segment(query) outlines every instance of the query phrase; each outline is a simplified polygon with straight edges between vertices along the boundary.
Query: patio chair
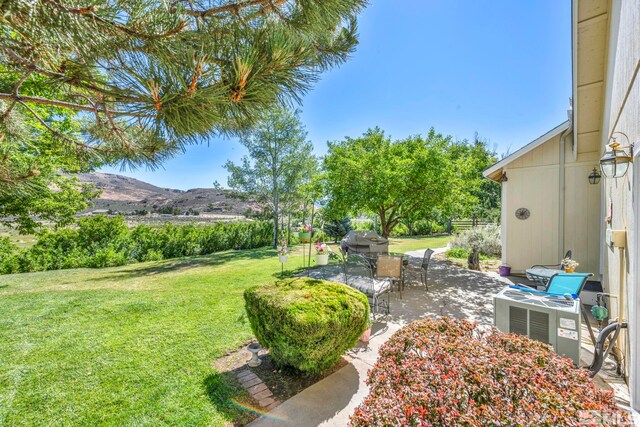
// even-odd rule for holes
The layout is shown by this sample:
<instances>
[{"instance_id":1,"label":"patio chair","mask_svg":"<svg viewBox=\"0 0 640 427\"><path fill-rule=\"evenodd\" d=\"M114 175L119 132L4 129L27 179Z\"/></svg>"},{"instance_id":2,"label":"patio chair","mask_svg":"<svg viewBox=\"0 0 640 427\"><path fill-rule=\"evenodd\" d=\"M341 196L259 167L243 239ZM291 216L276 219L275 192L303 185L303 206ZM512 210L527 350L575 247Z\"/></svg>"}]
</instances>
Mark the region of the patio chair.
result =
<instances>
[{"instance_id":1,"label":"patio chair","mask_svg":"<svg viewBox=\"0 0 640 427\"><path fill-rule=\"evenodd\" d=\"M424 254L423 258L410 257L409 262L405 269L405 277L419 277L426 290L428 291L428 269L431 258L434 252L432 249L427 249Z\"/></svg>"},{"instance_id":2,"label":"patio chair","mask_svg":"<svg viewBox=\"0 0 640 427\"><path fill-rule=\"evenodd\" d=\"M403 255L385 254L378 254L376 264L376 271L375 278L379 280L387 279L392 283L397 282L400 294L400 298L402 298L403 277Z\"/></svg>"},{"instance_id":3,"label":"patio chair","mask_svg":"<svg viewBox=\"0 0 640 427\"><path fill-rule=\"evenodd\" d=\"M530 267L531 269L536 268L557 269L558 270L562 269L562 262L558 263L560 264L548 265L534 265ZM565 255L563 259L570 258L572 258L572 250L568 250Z\"/></svg>"},{"instance_id":4,"label":"patio chair","mask_svg":"<svg viewBox=\"0 0 640 427\"><path fill-rule=\"evenodd\" d=\"M347 256L344 262L344 268L345 284L365 294L366 295L373 313L377 313L379 307L385 308L385 314L389 314L390 310L389 296L391 288L391 282L388 280L375 280L370 261L364 257L358 254L352 254ZM386 294L386 302L384 297Z\"/></svg>"},{"instance_id":5,"label":"patio chair","mask_svg":"<svg viewBox=\"0 0 640 427\"><path fill-rule=\"evenodd\" d=\"M579 297L589 277L594 276L590 273L560 273L552 275L548 282L545 289L539 292L562 296L563 295L569 294L576 298ZM533 289L530 286L524 285L526 288ZM523 285L518 285L522 288Z\"/></svg>"}]
</instances>

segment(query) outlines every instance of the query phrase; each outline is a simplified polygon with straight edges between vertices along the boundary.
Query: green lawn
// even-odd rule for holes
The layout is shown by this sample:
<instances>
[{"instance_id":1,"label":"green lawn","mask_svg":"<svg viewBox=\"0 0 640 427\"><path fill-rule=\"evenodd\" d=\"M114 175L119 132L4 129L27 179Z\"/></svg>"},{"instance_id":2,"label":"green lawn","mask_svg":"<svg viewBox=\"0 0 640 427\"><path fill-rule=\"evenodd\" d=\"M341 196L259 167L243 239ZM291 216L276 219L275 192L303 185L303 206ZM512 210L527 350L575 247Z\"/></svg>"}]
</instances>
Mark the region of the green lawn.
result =
<instances>
[{"instance_id":1,"label":"green lawn","mask_svg":"<svg viewBox=\"0 0 640 427\"><path fill-rule=\"evenodd\" d=\"M0 425L224 425L243 416L228 400L244 392L216 372L211 364L215 359L236 348L252 336L243 308L242 292L249 286L273 280L281 270L274 249L259 249L246 251L231 251L208 256L139 264L98 270L84 269L0 276ZM446 238L393 239L392 251L444 246ZM290 270L302 265L299 248L292 253L287 266Z\"/></svg>"},{"instance_id":2,"label":"green lawn","mask_svg":"<svg viewBox=\"0 0 640 427\"><path fill-rule=\"evenodd\" d=\"M446 247L448 244L452 236L448 235L438 235L436 236L417 236L413 237L391 238L390 241L390 251L399 252L406 252L421 249L431 248L432 249Z\"/></svg>"}]
</instances>

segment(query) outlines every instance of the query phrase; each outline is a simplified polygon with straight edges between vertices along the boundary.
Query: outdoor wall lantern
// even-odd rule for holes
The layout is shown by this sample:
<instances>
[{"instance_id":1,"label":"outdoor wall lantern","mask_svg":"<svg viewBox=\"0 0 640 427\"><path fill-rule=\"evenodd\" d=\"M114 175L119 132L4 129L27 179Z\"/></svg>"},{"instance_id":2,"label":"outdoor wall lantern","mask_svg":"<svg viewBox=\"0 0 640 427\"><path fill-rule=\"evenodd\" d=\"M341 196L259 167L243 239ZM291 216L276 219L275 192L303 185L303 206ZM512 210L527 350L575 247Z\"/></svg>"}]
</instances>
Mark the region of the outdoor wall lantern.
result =
<instances>
[{"instance_id":1,"label":"outdoor wall lantern","mask_svg":"<svg viewBox=\"0 0 640 427\"><path fill-rule=\"evenodd\" d=\"M600 161L601 170L605 177L610 178L616 178L623 177L627 172L629 165L632 161L633 153L633 144L628 144L628 137L623 132L617 132L612 135L610 141L613 141L608 145L611 149L610 151L606 151ZM628 146L621 147L615 135L623 135L627 141ZM629 153L624 149L629 149Z\"/></svg>"},{"instance_id":2,"label":"outdoor wall lantern","mask_svg":"<svg viewBox=\"0 0 640 427\"><path fill-rule=\"evenodd\" d=\"M507 182L508 180L506 172L503 171L503 172L500 178L500 182Z\"/></svg>"},{"instance_id":3,"label":"outdoor wall lantern","mask_svg":"<svg viewBox=\"0 0 640 427\"><path fill-rule=\"evenodd\" d=\"M599 183L601 179L601 175L597 168L595 166L589 175L588 178L590 184L595 185Z\"/></svg>"}]
</instances>

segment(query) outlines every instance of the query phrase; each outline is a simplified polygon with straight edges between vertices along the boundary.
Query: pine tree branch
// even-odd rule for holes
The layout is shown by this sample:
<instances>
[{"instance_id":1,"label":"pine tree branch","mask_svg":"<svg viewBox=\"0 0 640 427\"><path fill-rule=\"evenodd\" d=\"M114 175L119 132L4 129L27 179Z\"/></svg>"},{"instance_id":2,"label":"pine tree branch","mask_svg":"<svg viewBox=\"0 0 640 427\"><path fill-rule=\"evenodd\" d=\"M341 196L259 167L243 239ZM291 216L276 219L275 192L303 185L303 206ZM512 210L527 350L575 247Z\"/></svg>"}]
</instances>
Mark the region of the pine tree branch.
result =
<instances>
[{"instance_id":1,"label":"pine tree branch","mask_svg":"<svg viewBox=\"0 0 640 427\"><path fill-rule=\"evenodd\" d=\"M63 134L54 129L46 123L46 121L39 116L35 111L22 101L18 101L34 118L50 132L57 137L66 142L74 145L82 149L89 150L101 153L110 153L114 150L102 149L94 146L90 146L69 138Z\"/></svg>"},{"instance_id":2,"label":"pine tree branch","mask_svg":"<svg viewBox=\"0 0 640 427\"><path fill-rule=\"evenodd\" d=\"M277 0L275 3L270 0L249 0L244 2L232 3L227 5L215 7L203 10L185 10L184 13L197 17L208 17L218 15L225 13L231 13L238 14L243 9L250 7L261 6L260 14L264 14L269 12L291 0Z\"/></svg>"},{"instance_id":3,"label":"pine tree branch","mask_svg":"<svg viewBox=\"0 0 640 427\"><path fill-rule=\"evenodd\" d=\"M94 13L98 10L98 6L81 7L83 8L65 6L58 0L43 0L59 10L104 24L124 33L130 36L136 37L147 40L170 37L184 30L186 26L184 22L168 31L164 33L158 34L141 33L117 22L105 19Z\"/></svg>"},{"instance_id":4,"label":"pine tree branch","mask_svg":"<svg viewBox=\"0 0 640 427\"><path fill-rule=\"evenodd\" d=\"M34 62L28 60L19 55L9 47L0 45L0 50L6 53L11 58L20 64L23 68L64 82L73 86L87 89L98 94L112 97L120 101L129 102L144 102L140 98L129 96L124 96L98 87L79 80L72 80L65 74L45 69L40 67ZM118 91L119 87L103 83L106 86L110 87L110 88Z\"/></svg>"},{"instance_id":5,"label":"pine tree branch","mask_svg":"<svg viewBox=\"0 0 640 427\"><path fill-rule=\"evenodd\" d=\"M15 101L22 103L26 102L30 102L38 104L72 109L75 110L89 112L96 112L96 107L84 105L63 101L38 97L12 94L6 93L0 93L0 99ZM119 111L109 111L104 107L102 108L98 108L97 111L105 114L108 112L117 116L130 116L151 118L154 115L144 114L135 114Z\"/></svg>"},{"instance_id":6,"label":"pine tree branch","mask_svg":"<svg viewBox=\"0 0 640 427\"><path fill-rule=\"evenodd\" d=\"M32 71L28 71L15 83L13 93L18 96L19 90L22 85L32 73ZM15 98L4 113L3 113L1 118L4 119L9 116L11 112L15 107L19 101Z\"/></svg>"}]
</instances>

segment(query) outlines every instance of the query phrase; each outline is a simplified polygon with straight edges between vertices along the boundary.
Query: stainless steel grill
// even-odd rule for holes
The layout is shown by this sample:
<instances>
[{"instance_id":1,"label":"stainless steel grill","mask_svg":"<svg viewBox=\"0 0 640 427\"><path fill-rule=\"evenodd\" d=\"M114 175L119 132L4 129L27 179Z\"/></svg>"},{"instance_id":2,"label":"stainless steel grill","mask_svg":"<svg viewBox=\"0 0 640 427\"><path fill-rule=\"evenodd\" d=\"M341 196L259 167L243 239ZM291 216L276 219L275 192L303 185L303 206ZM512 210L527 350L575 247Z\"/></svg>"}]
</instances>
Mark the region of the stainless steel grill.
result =
<instances>
[{"instance_id":1,"label":"stainless steel grill","mask_svg":"<svg viewBox=\"0 0 640 427\"><path fill-rule=\"evenodd\" d=\"M387 239L379 235L374 231L353 230L348 233L346 237L341 240L341 249L343 254L352 253L366 254L384 253L388 253L388 247L389 243Z\"/></svg>"}]
</instances>

